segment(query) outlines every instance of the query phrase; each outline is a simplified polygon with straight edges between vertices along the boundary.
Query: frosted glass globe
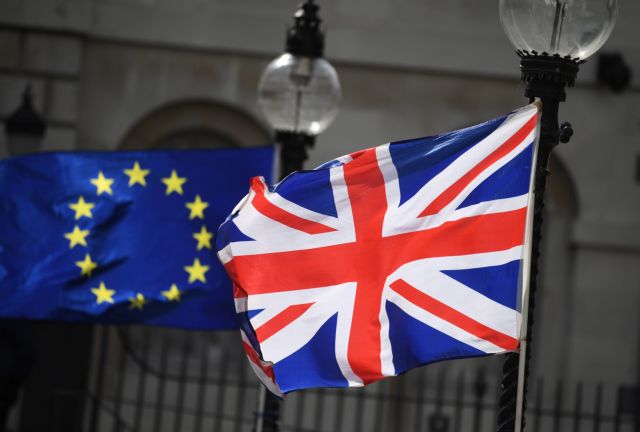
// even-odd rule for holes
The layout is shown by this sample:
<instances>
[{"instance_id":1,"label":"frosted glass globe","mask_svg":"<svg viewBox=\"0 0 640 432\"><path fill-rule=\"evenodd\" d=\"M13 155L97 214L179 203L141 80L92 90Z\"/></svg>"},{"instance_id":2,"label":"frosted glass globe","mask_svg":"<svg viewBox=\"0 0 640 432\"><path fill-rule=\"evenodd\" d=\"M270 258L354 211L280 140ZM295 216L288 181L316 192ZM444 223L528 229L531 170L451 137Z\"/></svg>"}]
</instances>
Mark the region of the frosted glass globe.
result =
<instances>
[{"instance_id":1,"label":"frosted glass globe","mask_svg":"<svg viewBox=\"0 0 640 432\"><path fill-rule=\"evenodd\" d=\"M511 42L517 49L530 54L534 51L538 54L546 53L551 54L556 54L578 60L584 60L601 48L608 38L615 24L617 13L617 0L500 0L500 19L505 32Z\"/></svg>"},{"instance_id":2,"label":"frosted glass globe","mask_svg":"<svg viewBox=\"0 0 640 432\"><path fill-rule=\"evenodd\" d=\"M337 115L341 92L340 85L336 71L330 63L322 58L299 57L286 53L271 62L265 70L261 78L258 91L258 102L267 119L275 130L302 133L314 136L325 130Z\"/></svg>"}]
</instances>

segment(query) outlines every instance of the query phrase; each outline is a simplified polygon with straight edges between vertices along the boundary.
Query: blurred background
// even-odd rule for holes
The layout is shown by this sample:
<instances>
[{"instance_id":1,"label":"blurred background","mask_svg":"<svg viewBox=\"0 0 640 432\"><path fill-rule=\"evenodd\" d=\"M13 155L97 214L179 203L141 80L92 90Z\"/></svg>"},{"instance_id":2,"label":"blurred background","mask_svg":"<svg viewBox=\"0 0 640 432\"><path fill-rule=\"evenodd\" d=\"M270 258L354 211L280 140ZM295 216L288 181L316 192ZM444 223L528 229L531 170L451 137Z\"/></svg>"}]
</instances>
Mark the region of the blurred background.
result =
<instances>
[{"instance_id":1,"label":"blurred background","mask_svg":"<svg viewBox=\"0 0 640 432\"><path fill-rule=\"evenodd\" d=\"M257 104L257 86L266 64L284 51L285 31L298 4L293 0L0 0L0 115L5 120L19 108L28 85L34 108L47 123L41 150L127 150L131 149L249 147L271 143L274 135ZM528 421L533 430L639 430L640 300L640 88L636 71L640 69L640 3L622 0L617 24L607 45L580 68L577 83L561 106L560 121L570 120L575 130L571 143L557 147L552 159L533 352ZM309 169L327 160L366 147L448 131L488 120L527 103L519 74L519 60L500 26L497 0L350 0L318 1L326 35L325 57L335 66L343 89L337 119L316 141L305 166ZM23 346L13 363L22 365L28 380L7 424L10 431L252 431L258 385L240 351L236 332L192 332L164 329L36 322L19 324ZM406 430L426 431L493 430L503 360L498 357L436 364L364 389L312 391L288 396L283 404L282 429L311 431ZM6 134L0 134L0 157L10 156Z\"/></svg>"}]
</instances>

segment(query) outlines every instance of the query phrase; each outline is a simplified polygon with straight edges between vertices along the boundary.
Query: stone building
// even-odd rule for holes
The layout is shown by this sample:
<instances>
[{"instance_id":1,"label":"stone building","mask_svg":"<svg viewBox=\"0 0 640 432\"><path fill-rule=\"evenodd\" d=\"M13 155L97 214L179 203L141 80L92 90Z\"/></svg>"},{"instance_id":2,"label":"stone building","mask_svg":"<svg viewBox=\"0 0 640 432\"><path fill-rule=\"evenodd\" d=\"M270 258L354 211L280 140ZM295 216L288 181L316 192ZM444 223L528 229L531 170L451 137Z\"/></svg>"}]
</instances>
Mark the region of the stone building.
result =
<instances>
[{"instance_id":1,"label":"stone building","mask_svg":"<svg viewBox=\"0 0 640 432\"><path fill-rule=\"evenodd\" d=\"M296 4L296 0L247 1L213 0L0 0L0 116L5 117L18 106L25 84L31 83L37 107L49 122L43 150L105 150L263 145L271 140L271 133L256 104L256 87L263 68L284 48L284 29ZM534 374L551 380L605 382L617 388L637 386L640 357L640 136L640 94L637 78L623 93L614 93L596 80L597 56L581 67L576 88L568 91L568 101L561 106L561 120L570 120L576 132L571 142L558 148L553 159L543 263L543 277L538 301ZM500 27L497 1L327 0L319 3L327 31L326 57L336 66L344 92L340 112L334 124L319 138L307 164L310 168L330 158L369 146L451 130L490 119L526 103L519 78L518 61ZM640 70L640 28L636 24L640 4L622 1L616 28L603 51L620 51L633 71ZM84 328L75 335L87 348L80 358L89 374L93 332ZM0 135L0 152L6 152L4 135ZM499 372L495 367L488 374L497 381Z\"/></svg>"}]
</instances>

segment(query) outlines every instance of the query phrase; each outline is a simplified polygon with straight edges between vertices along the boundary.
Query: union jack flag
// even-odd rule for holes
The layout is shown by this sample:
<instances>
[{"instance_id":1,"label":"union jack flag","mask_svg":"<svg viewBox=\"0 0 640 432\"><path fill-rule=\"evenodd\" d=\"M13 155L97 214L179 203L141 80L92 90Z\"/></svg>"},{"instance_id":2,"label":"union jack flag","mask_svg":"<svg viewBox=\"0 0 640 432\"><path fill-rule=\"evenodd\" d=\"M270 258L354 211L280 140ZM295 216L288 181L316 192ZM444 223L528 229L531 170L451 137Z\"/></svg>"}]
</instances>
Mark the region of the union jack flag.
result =
<instances>
[{"instance_id":1,"label":"union jack flag","mask_svg":"<svg viewBox=\"0 0 640 432\"><path fill-rule=\"evenodd\" d=\"M397 142L352 153L311 170L294 173L272 188L259 177L252 179L249 193L218 230L218 255L234 283L235 305L242 322L243 344L256 373L273 393L282 394L302 388L360 386L439 360L485 355L518 350L520 334L522 289L527 280L532 191L538 112L534 104L480 125L433 137Z\"/></svg>"}]
</instances>

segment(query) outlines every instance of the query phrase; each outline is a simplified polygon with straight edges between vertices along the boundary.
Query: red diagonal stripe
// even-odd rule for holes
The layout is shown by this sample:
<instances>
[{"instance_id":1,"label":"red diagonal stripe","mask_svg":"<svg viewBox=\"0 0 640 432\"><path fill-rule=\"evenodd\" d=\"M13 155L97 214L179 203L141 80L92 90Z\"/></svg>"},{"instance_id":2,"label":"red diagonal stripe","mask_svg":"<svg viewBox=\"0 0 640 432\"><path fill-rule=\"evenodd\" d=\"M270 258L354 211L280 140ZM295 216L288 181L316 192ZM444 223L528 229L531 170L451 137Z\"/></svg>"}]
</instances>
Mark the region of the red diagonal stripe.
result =
<instances>
[{"instance_id":1,"label":"red diagonal stripe","mask_svg":"<svg viewBox=\"0 0 640 432\"><path fill-rule=\"evenodd\" d=\"M258 367L273 381L275 382L275 376L273 371L273 367L269 365L264 365L257 353L252 346L247 343L243 341L242 344L245 352L250 361L254 363Z\"/></svg>"},{"instance_id":2,"label":"red diagonal stripe","mask_svg":"<svg viewBox=\"0 0 640 432\"><path fill-rule=\"evenodd\" d=\"M420 213L419 217L437 214L457 196L478 176L486 169L498 160L506 155L520 144L531 132L535 128L537 120L537 113L512 136L504 143L448 188L433 201Z\"/></svg>"},{"instance_id":3,"label":"red diagonal stripe","mask_svg":"<svg viewBox=\"0 0 640 432\"><path fill-rule=\"evenodd\" d=\"M488 341L501 348L508 351L514 351L518 346L518 340L491 328L458 311L426 294L418 290L403 280L399 280L392 283L390 286L393 290L421 308L481 339Z\"/></svg>"},{"instance_id":4,"label":"red diagonal stripe","mask_svg":"<svg viewBox=\"0 0 640 432\"><path fill-rule=\"evenodd\" d=\"M255 208L263 215L275 221L308 234L317 234L335 231L335 229L318 222L308 220L295 215L271 203L264 195L265 191L264 185L259 179L255 178L252 181L251 187L255 194L252 203Z\"/></svg>"},{"instance_id":5,"label":"red diagonal stripe","mask_svg":"<svg viewBox=\"0 0 640 432\"><path fill-rule=\"evenodd\" d=\"M315 303L308 303L306 304L301 304L290 306L278 314L255 330L256 336L259 342L261 343L288 325L299 317Z\"/></svg>"}]
</instances>

